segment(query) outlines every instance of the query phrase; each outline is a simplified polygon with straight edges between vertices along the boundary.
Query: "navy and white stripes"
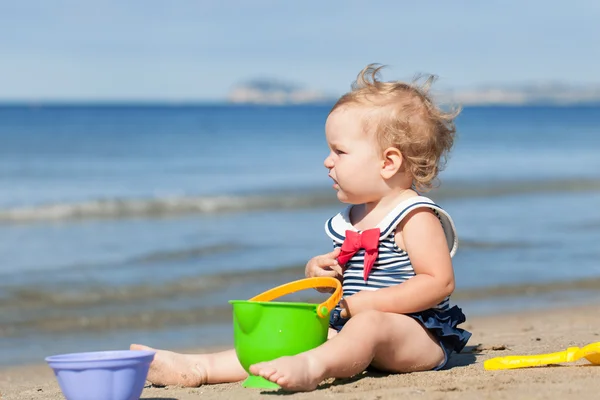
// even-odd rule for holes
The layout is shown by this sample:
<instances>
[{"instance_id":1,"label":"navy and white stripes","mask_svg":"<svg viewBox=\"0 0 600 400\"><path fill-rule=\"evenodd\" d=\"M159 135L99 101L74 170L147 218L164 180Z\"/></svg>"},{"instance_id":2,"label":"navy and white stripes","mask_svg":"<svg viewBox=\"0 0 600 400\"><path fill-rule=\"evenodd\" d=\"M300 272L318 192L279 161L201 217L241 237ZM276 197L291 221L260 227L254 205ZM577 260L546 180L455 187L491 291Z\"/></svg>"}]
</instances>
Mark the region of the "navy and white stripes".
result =
<instances>
[{"instance_id":1,"label":"navy and white stripes","mask_svg":"<svg viewBox=\"0 0 600 400\"><path fill-rule=\"evenodd\" d=\"M453 222L448 214L431 200L422 196L417 196L404 201L399 204L377 225L380 229L379 250L378 256L366 282L363 277L364 255L364 250L360 250L346 263L343 279L343 295L348 296L363 290L368 290L372 291L400 284L416 275L407 252L396 245L395 240L395 231L398 224L413 210L420 207L427 207L432 209L439 218L445 233L451 256L455 254L458 242ZM359 231L351 224L349 216L351 205L342 212L329 219L325 224L325 231L332 239L335 247L341 247L347 230ZM444 310L449 309L449 298L446 298L434 308Z\"/></svg>"}]
</instances>

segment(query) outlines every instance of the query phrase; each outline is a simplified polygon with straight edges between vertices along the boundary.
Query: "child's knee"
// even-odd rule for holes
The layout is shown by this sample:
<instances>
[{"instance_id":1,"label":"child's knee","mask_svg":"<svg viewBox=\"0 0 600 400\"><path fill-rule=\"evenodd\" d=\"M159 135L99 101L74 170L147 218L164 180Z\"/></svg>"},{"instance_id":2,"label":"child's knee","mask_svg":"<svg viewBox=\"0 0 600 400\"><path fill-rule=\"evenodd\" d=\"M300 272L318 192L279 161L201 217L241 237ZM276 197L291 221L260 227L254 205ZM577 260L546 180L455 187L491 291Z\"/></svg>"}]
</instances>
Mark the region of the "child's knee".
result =
<instances>
[{"instance_id":1,"label":"child's knee","mask_svg":"<svg viewBox=\"0 0 600 400\"><path fill-rule=\"evenodd\" d=\"M375 310L366 310L354 316L348 320L347 326L352 324L358 326L362 327L366 327L370 329L377 330L384 324L387 317L387 313Z\"/></svg>"},{"instance_id":2,"label":"child's knee","mask_svg":"<svg viewBox=\"0 0 600 400\"><path fill-rule=\"evenodd\" d=\"M327 338L328 340L333 338L334 337L338 334L338 331L332 328L329 328L328 330L328 334Z\"/></svg>"}]
</instances>

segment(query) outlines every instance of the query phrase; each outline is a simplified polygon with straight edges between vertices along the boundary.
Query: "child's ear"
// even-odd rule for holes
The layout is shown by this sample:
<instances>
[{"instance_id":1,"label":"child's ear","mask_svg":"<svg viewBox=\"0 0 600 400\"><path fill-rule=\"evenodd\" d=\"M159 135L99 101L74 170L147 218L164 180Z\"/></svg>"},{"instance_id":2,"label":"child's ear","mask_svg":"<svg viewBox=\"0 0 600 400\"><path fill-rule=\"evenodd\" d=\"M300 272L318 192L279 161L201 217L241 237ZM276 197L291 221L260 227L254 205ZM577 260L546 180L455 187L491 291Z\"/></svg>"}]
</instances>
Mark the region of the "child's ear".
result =
<instances>
[{"instance_id":1,"label":"child's ear","mask_svg":"<svg viewBox=\"0 0 600 400\"><path fill-rule=\"evenodd\" d=\"M384 179L389 179L395 175L400 169L402 165L403 159L401 152L395 147L391 147L386 149L383 153L383 163L382 165L381 174Z\"/></svg>"}]
</instances>

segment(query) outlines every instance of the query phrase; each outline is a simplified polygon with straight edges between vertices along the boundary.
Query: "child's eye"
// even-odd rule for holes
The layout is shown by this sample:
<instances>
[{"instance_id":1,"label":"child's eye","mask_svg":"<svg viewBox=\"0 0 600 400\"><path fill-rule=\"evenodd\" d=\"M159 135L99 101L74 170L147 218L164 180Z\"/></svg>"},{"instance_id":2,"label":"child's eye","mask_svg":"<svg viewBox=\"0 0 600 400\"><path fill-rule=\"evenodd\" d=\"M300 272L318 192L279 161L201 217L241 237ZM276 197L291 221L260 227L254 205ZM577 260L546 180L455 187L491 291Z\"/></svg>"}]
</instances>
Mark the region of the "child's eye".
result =
<instances>
[{"instance_id":1,"label":"child's eye","mask_svg":"<svg viewBox=\"0 0 600 400\"><path fill-rule=\"evenodd\" d=\"M339 155L346 154L346 152L338 149L337 150L336 148L335 153Z\"/></svg>"}]
</instances>

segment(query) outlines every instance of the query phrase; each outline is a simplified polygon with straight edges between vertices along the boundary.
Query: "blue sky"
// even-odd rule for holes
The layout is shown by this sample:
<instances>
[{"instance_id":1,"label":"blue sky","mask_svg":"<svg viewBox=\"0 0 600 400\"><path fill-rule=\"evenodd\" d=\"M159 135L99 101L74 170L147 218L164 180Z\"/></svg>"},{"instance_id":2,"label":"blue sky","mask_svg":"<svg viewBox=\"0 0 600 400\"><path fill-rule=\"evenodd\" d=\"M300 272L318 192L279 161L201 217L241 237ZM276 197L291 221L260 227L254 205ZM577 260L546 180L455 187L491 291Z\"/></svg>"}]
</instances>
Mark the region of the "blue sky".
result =
<instances>
[{"instance_id":1,"label":"blue sky","mask_svg":"<svg viewBox=\"0 0 600 400\"><path fill-rule=\"evenodd\" d=\"M359 70L372 61L391 66L384 77L409 79L417 72L436 73L441 87L460 87L478 85L557 81L580 84L600 82L600 0L544 1L352 1L309 1L273 0L239 1L73 0L9 0L0 2L0 100L127 100L206 101L223 99L234 84L257 77L272 77L291 81L335 95L346 91Z\"/></svg>"}]
</instances>

